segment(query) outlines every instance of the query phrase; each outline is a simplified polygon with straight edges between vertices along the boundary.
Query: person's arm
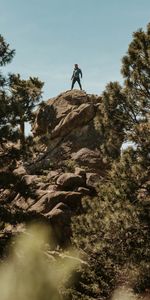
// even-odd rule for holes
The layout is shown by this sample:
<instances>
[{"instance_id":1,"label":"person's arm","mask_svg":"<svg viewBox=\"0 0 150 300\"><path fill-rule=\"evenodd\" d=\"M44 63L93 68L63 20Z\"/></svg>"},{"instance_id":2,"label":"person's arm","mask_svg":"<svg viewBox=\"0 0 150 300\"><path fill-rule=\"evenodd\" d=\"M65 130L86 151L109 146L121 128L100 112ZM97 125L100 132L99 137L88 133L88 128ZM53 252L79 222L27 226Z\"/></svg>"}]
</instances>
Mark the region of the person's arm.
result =
<instances>
[{"instance_id":1,"label":"person's arm","mask_svg":"<svg viewBox=\"0 0 150 300\"><path fill-rule=\"evenodd\" d=\"M80 68L80 73L82 79L83 75L81 70Z\"/></svg>"}]
</instances>

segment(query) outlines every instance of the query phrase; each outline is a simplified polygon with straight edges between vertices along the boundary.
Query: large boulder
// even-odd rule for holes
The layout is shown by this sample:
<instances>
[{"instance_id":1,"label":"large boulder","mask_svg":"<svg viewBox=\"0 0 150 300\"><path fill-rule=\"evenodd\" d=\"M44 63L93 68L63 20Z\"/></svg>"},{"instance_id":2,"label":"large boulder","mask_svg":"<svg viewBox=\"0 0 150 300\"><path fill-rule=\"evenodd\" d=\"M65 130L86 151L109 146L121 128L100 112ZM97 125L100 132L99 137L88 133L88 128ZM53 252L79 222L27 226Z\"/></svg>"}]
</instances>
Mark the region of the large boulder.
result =
<instances>
[{"instance_id":1,"label":"large boulder","mask_svg":"<svg viewBox=\"0 0 150 300\"><path fill-rule=\"evenodd\" d=\"M100 151L96 150L92 150L88 148L81 148L80 150L74 153L72 153L72 159L77 162L80 166L86 166L90 168L103 169L104 167L104 163L102 161Z\"/></svg>"},{"instance_id":2,"label":"large boulder","mask_svg":"<svg viewBox=\"0 0 150 300\"><path fill-rule=\"evenodd\" d=\"M59 218L58 217L62 216L62 215L66 217L67 213L69 216L71 212L68 206L65 204L61 202L57 204L51 211L44 215L49 219L57 221L55 220Z\"/></svg>"},{"instance_id":3,"label":"large boulder","mask_svg":"<svg viewBox=\"0 0 150 300\"><path fill-rule=\"evenodd\" d=\"M71 209L76 210L80 207L82 194L78 192L71 192L61 191L57 191L55 192L51 192L44 195L33 205L31 206L29 210L31 211L35 211L39 213L46 214L52 210L57 204L61 202L68 205L70 208Z\"/></svg>"},{"instance_id":4,"label":"large boulder","mask_svg":"<svg viewBox=\"0 0 150 300\"><path fill-rule=\"evenodd\" d=\"M38 113L36 115L35 122L32 130L34 134L38 135L39 134L44 134L50 129L54 127L56 123L56 116L55 107L52 105L47 105L46 103L42 105L38 111Z\"/></svg>"},{"instance_id":5,"label":"large boulder","mask_svg":"<svg viewBox=\"0 0 150 300\"><path fill-rule=\"evenodd\" d=\"M18 208L23 210L26 211L34 204L36 200L35 199L30 197L30 196L25 198L24 196L23 196L19 193L18 193L11 203L10 206L10 207L14 208Z\"/></svg>"},{"instance_id":6,"label":"large boulder","mask_svg":"<svg viewBox=\"0 0 150 300\"><path fill-rule=\"evenodd\" d=\"M56 97L54 98L49 99L46 103L43 104L35 114L36 118L35 117L35 122L33 128L33 133L37 135L39 134L43 134L55 127L60 121L63 118L72 110L74 106L87 102L87 96L85 92L75 91L71 91L73 92L67 91L69 92L62 93Z\"/></svg>"},{"instance_id":7,"label":"large boulder","mask_svg":"<svg viewBox=\"0 0 150 300\"><path fill-rule=\"evenodd\" d=\"M27 173L25 167L22 165L18 167L19 168L14 169L13 174L16 176L20 176L28 174Z\"/></svg>"},{"instance_id":8,"label":"large boulder","mask_svg":"<svg viewBox=\"0 0 150 300\"><path fill-rule=\"evenodd\" d=\"M75 175L78 175L84 178L85 180L86 176L86 172L85 169L78 167L76 167L75 170Z\"/></svg>"},{"instance_id":9,"label":"large boulder","mask_svg":"<svg viewBox=\"0 0 150 300\"><path fill-rule=\"evenodd\" d=\"M21 160L15 164L15 169L12 176L17 179L16 185L10 186L6 190L1 188L0 193L1 216L4 224L10 223L10 231L14 231L16 224L25 225L27 221L35 219L47 221L54 225L56 236L59 232L59 240L64 242L71 233L70 225L71 216L75 213L79 213L82 211L81 198L87 195L91 197L95 196L97 184L105 172L106 167L103 163L100 151L101 138L101 134L95 127L101 98L96 95L88 95L85 91L75 90L70 90L62 93L56 97L49 99L46 103L41 103L39 109L34 112L35 117L35 121L32 129L33 133L34 154L26 161Z\"/></svg>"},{"instance_id":10,"label":"large boulder","mask_svg":"<svg viewBox=\"0 0 150 300\"><path fill-rule=\"evenodd\" d=\"M40 178L36 175L24 175L22 178L23 183L28 186L37 184L38 182L39 184Z\"/></svg>"},{"instance_id":11,"label":"large boulder","mask_svg":"<svg viewBox=\"0 0 150 300\"><path fill-rule=\"evenodd\" d=\"M88 103L86 104L82 104L78 107L74 109L69 113L68 113L66 117L62 119L59 123L53 130L51 134L51 138L53 139L59 136L60 137L66 136L69 133L74 129L82 126L94 118L95 114L95 108L93 104L92 103L88 104Z\"/></svg>"},{"instance_id":12,"label":"large boulder","mask_svg":"<svg viewBox=\"0 0 150 300\"><path fill-rule=\"evenodd\" d=\"M62 93L56 97L50 99L42 105L40 107L35 113L35 121L32 130L34 135L45 134L52 131L52 137L54 138L59 135L64 136L69 123L70 126L74 128L83 124L94 117L98 104L100 101L100 97L93 95L88 95L85 91L73 90Z\"/></svg>"},{"instance_id":13,"label":"large boulder","mask_svg":"<svg viewBox=\"0 0 150 300\"><path fill-rule=\"evenodd\" d=\"M72 190L77 187L84 186L85 186L85 182L82 177L82 176L74 174L75 173L65 173L61 175L60 174L60 178L59 176L57 180L57 185L63 190Z\"/></svg>"},{"instance_id":14,"label":"large boulder","mask_svg":"<svg viewBox=\"0 0 150 300\"><path fill-rule=\"evenodd\" d=\"M58 168L61 167L63 161L72 159L72 153L77 152L82 148L86 148L95 151L96 148L99 148L101 136L99 131L95 129L96 118L99 104L100 104L101 98L95 95L90 95L83 91L76 90L72 90L63 93L54 98L49 99L39 110L35 112L35 121L33 127L33 132L35 136L40 134L41 140L41 150L42 148L42 140L46 145L46 150L43 157L39 154L36 161L36 164L33 163L29 168L30 172L33 174L43 167L45 169L53 162ZM56 166L54 166L53 170L56 171Z\"/></svg>"},{"instance_id":15,"label":"large boulder","mask_svg":"<svg viewBox=\"0 0 150 300\"><path fill-rule=\"evenodd\" d=\"M97 173L86 173L86 183L88 187L91 187L96 188L98 185L101 178Z\"/></svg>"}]
</instances>

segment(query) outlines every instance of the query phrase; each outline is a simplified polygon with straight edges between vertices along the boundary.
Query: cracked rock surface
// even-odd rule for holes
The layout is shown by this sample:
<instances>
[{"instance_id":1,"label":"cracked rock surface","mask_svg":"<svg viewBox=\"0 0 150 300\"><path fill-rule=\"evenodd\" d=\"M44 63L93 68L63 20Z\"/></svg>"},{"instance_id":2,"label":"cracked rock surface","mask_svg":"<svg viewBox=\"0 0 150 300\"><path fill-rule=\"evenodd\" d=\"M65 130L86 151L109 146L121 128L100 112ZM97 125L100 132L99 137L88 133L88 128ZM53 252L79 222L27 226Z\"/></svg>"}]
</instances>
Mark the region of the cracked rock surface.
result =
<instances>
[{"instance_id":1,"label":"cracked rock surface","mask_svg":"<svg viewBox=\"0 0 150 300\"><path fill-rule=\"evenodd\" d=\"M99 148L101 138L100 134L95 128L95 120L98 108L101 98L95 95L87 95L84 91L72 90L63 93L54 98L50 99L35 112L35 121L32 129L35 139L40 136L40 138L46 139L46 144L41 142L40 151L34 155L31 160L24 163L21 161L17 168L13 172L14 176L18 176L18 184L12 188L4 189L0 188L0 204L1 208L0 213L1 220L0 229L0 243L5 243L6 239L21 231L25 228L27 222L32 220L39 219L52 224L54 230L59 227L59 234L60 242L64 243L71 233L70 224L71 215L82 212L82 197L85 196L93 197L96 192L96 186L105 173L106 168L100 153Z\"/></svg>"}]
</instances>

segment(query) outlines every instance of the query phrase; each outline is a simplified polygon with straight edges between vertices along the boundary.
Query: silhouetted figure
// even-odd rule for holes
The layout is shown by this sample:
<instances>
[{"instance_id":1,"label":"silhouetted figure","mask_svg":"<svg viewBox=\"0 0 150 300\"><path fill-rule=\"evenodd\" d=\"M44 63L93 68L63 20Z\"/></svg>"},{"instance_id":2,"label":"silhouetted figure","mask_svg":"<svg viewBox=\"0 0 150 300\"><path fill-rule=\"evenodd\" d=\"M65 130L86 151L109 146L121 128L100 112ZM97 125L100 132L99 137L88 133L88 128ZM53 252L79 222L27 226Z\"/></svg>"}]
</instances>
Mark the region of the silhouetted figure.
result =
<instances>
[{"instance_id":1,"label":"silhouetted figure","mask_svg":"<svg viewBox=\"0 0 150 300\"><path fill-rule=\"evenodd\" d=\"M72 90L76 81L77 81L80 87L80 90L82 90L82 86L80 80L80 75L82 79L82 72L80 68L79 68L77 63L76 65L75 63L74 68L73 74L71 80L72 80L72 84L71 88Z\"/></svg>"}]
</instances>

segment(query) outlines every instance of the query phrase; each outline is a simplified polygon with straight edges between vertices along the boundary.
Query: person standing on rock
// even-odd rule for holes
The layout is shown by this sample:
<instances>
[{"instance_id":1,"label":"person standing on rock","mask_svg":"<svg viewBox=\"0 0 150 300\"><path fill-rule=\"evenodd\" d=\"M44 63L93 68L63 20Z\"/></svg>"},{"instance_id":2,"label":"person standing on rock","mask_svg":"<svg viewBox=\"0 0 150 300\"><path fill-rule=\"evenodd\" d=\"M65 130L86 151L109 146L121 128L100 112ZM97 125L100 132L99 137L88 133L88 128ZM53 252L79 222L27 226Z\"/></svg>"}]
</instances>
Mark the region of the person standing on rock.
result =
<instances>
[{"instance_id":1,"label":"person standing on rock","mask_svg":"<svg viewBox=\"0 0 150 300\"><path fill-rule=\"evenodd\" d=\"M82 86L80 80L80 75L82 79L82 72L80 68L79 69L78 64L75 64L74 67L73 74L71 78L72 82L71 90L72 90L76 81L77 81L80 87L80 90L82 90Z\"/></svg>"}]
</instances>

